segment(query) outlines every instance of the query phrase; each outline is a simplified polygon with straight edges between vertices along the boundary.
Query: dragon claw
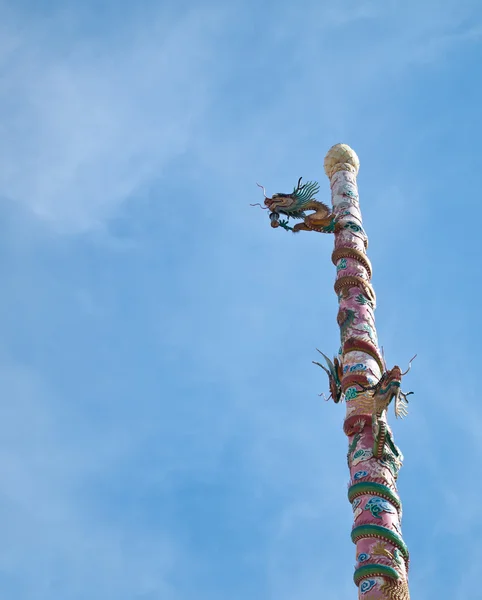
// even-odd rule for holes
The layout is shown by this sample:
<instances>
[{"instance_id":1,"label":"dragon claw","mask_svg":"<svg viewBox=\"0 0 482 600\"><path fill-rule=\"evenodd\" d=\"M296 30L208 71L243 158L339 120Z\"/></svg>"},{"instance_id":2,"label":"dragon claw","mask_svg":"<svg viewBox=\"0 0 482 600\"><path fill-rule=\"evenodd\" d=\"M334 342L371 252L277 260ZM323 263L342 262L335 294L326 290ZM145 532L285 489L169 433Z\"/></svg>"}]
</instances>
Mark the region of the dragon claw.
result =
<instances>
[{"instance_id":1,"label":"dragon claw","mask_svg":"<svg viewBox=\"0 0 482 600\"><path fill-rule=\"evenodd\" d=\"M288 231L292 231L294 229L289 226L288 225L288 220L285 220L283 219L279 221L279 226Z\"/></svg>"}]
</instances>

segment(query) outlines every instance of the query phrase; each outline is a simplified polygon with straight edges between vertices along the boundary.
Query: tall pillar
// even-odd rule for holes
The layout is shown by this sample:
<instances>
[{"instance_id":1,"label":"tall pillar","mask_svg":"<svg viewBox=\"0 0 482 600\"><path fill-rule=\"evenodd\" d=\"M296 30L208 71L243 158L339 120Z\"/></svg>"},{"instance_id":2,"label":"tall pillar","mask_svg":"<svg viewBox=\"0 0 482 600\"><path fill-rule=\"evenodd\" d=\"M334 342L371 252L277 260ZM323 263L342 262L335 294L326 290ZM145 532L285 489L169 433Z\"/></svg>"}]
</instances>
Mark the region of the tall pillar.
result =
<instances>
[{"instance_id":1,"label":"tall pillar","mask_svg":"<svg viewBox=\"0 0 482 600\"><path fill-rule=\"evenodd\" d=\"M387 407L393 399L396 416L405 416L407 399L400 387L402 375L399 366L387 371L378 343L374 314L376 303L375 294L370 282L372 273L371 265L367 255L368 239L363 227L356 178L359 168L359 161L355 152L347 145L337 144L330 149L325 159L325 171L330 180L334 220L336 224L334 232L335 241L332 259L337 271L334 289L338 297L339 307L337 318L340 329L340 350L335 365L328 360L328 370L332 389L337 389L338 399L344 397L346 404L344 431L349 440L347 457L350 474L348 497L353 509L354 522L351 537L356 546L356 560L354 580L359 590L359 598L365 600L409 600L408 578L409 554L402 536L401 526L402 508L396 484L403 457L393 440L392 432L387 422Z\"/></svg>"},{"instance_id":2,"label":"tall pillar","mask_svg":"<svg viewBox=\"0 0 482 600\"><path fill-rule=\"evenodd\" d=\"M360 600L409 600L408 574L409 556L401 531L402 508L396 484L403 457L393 438L392 432L387 422L387 407L393 402L396 417L407 415L407 395L401 391L402 371L397 365L388 370L378 344L374 314L376 300L371 281L372 269L367 254L368 240L362 224L356 177L359 169L359 161L355 152L347 145L337 144L330 149L325 159L325 171L330 180L332 196L332 208L313 197L320 189L316 182L301 183L301 177L292 193L278 193L269 198L265 193L264 210L268 210L272 227L294 232L311 231L334 234L335 246L332 256L337 272L334 288L339 300L338 320L341 342L338 356L332 361L325 355L326 365L316 362L328 373L331 395L335 402L346 401L345 433L348 437L348 465L350 472L348 498L353 507L354 521L351 537L356 546L355 583L358 587ZM302 221L293 227L288 224L290 219Z\"/></svg>"}]
</instances>

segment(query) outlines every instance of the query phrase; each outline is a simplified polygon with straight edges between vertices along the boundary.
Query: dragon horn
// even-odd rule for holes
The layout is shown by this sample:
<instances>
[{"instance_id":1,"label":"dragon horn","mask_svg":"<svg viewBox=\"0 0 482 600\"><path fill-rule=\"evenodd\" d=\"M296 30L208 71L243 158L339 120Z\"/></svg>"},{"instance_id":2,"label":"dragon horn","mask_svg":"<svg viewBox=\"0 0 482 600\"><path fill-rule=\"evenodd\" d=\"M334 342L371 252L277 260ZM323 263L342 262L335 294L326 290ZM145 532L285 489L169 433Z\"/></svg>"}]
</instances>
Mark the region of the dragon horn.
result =
<instances>
[{"instance_id":1,"label":"dragon horn","mask_svg":"<svg viewBox=\"0 0 482 600\"><path fill-rule=\"evenodd\" d=\"M300 177L298 181L297 186L298 187L294 188L294 193L301 191L307 184L305 184L301 185L301 183L302 177Z\"/></svg>"},{"instance_id":2,"label":"dragon horn","mask_svg":"<svg viewBox=\"0 0 482 600\"><path fill-rule=\"evenodd\" d=\"M312 361L312 363L322 368L327 374L329 376L331 375L327 368L325 366L318 362L314 361Z\"/></svg>"},{"instance_id":3,"label":"dragon horn","mask_svg":"<svg viewBox=\"0 0 482 600\"><path fill-rule=\"evenodd\" d=\"M333 362L322 352L318 349L317 350L325 359L331 371L334 372L335 370L335 368Z\"/></svg>"},{"instance_id":4,"label":"dragon horn","mask_svg":"<svg viewBox=\"0 0 482 600\"><path fill-rule=\"evenodd\" d=\"M410 371L412 362L417 356L417 354L413 356L411 360L410 358L409 364L407 369L404 373L400 374L403 376L407 374Z\"/></svg>"},{"instance_id":5,"label":"dragon horn","mask_svg":"<svg viewBox=\"0 0 482 600\"><path fill-rule=\"evenodd\" d=\"M265 198L268 198L268 196L267 196L265 191L265 187L257 183L256 184L258 187L262 188L263 192Z\"/></svg>"}]
</instances>

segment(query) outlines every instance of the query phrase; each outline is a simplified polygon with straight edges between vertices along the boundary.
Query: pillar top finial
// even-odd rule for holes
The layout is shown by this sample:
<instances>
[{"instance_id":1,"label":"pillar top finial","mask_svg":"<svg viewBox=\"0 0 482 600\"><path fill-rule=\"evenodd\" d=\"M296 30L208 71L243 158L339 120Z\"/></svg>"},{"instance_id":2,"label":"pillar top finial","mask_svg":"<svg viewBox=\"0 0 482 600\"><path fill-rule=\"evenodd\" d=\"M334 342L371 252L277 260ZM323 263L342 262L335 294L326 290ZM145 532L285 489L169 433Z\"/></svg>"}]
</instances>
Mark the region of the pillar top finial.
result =
<instances>
[{"instance_id":1,"label":"pillar top finial","mask_svg":"<svg viewBox=\"0 0 482 600\"><path fill-rule=\"evenodd\" d=\"M339 143L331 147L324 160L324 169L326 174L330 179L337 171L344 170L352 171L355 175L359 172L360 163L357 155L355 151L347 145Z\"/></svg>"}]
</instances>

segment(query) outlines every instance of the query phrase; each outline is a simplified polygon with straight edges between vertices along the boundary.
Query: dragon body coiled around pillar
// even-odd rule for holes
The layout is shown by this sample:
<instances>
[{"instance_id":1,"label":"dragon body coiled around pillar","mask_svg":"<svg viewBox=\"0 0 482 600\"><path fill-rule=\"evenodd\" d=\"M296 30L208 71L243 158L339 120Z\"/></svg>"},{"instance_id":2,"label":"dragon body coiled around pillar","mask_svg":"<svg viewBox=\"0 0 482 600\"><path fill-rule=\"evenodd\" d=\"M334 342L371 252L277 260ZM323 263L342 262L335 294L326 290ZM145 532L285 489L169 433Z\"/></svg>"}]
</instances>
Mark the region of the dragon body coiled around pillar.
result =
<instances>
[{"instance_id":1,"label":"dragon body coiled around pillar","mask_svg":"<svg viewBox=\"0 0 482 600\"><path fill-rule=\"evenodd\" d=\"M376 296L371 282L372 266L367 254L368 240L360 212L356 177L359 167L357 155L347 146L339 143L329 151L325 160L325 171L331 182L332 208L315 198L320 186L314 180L301 185L301 177L291 193L278 193L268 198L264 189L264 210L269 211L271 226L293 232L312 231L334 234L335 242L331 260L336 267L335 291L339 303L337 319L340 330L340 349L337 356L331 359L321 352L325 363L312 361L327 373L331 399L336 403L346 402L346 415L343 428L348 440L347 460L350 473L348 497L353 509L352 539L356 546L355 583L358 587L360 600L409 600L408 576L409 556L401 531L402 506L396 484L403 457L395 442L387 420L388 408L392 403L396 417L402 418L407 415L409 393L402 392L401 383L411 364L404 373L397 364L389 370L379 346L375 323ZM289 219L301 221L292 227Z\"/></svg>"}]
</instances>

